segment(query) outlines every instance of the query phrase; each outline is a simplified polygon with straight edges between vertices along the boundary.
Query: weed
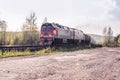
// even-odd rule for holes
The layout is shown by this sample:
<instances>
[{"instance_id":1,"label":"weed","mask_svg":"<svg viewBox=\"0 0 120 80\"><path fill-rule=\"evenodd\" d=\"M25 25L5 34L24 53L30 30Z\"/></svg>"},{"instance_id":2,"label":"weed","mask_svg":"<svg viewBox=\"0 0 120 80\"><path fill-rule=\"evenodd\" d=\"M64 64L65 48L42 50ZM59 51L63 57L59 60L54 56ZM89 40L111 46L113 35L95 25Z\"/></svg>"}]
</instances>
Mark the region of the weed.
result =
<instances>
[{"instance_id":1,"label":"weed","mask_svg":"<svg viewBox=\"0 0 120 80\"><path fill-rule=\"evenodd\" d=\"M79 47L67 48L63 47L55 48L50 48L50 47L37 51L33 52L29 51L31 50L27 48L25 51L16 51L18 50L5 51L4 54L1 50L0 53L0 58L10 57L19 56L24 56L35 55L39 55L52 54L57 54L61 52L72 51L80 50L87 49L91 49L91 47L89 46L84 47L86 48Z\"/></svg>"}]
</instances>

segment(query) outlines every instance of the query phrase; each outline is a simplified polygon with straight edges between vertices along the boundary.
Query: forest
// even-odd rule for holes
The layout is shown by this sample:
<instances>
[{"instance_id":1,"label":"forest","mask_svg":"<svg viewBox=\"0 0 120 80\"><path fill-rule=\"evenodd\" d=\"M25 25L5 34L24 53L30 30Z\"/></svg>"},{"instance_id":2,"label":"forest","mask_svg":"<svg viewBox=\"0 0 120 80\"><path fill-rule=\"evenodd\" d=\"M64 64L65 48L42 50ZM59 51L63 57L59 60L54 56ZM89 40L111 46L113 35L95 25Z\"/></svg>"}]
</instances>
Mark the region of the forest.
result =
<instances>
[{"instance_id":1,"label":"forest","mask_svg":"<svg viewBox=\"0 0 120 80\"><path fill-rule=\"evenodd\" d=\"M8 26L7 27L7 22L3 20L0 20L0 45L39 45L39 39L40 35L39 30L37 25L37 21L36 23L37 19L36 15L33 11L33 13L31 13L29 17L26 17L25 22L21 28L21 31L11 32L13 31L6 31L6 30Z\"/></svg>"}]
</instances>

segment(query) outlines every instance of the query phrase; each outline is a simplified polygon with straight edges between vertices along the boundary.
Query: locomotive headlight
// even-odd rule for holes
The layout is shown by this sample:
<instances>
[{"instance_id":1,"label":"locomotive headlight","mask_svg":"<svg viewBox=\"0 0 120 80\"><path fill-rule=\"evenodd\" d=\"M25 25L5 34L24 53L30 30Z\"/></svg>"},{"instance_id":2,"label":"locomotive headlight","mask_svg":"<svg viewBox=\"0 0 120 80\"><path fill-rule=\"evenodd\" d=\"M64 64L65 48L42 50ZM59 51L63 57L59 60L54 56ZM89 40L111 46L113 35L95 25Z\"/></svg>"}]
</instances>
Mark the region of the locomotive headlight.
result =
<instances>
[{"instance_id":1,"label":"locomotive headlight","mask_svg":"<svg viewBox=\"0 0 120 80\"><path fill-rule=\"evenodd\" d=\"M40 36L42 37L44 35L41 34Z\"/></svg>"},{"instance_id":2,"label":"locomotive headlight","mask_svg":"<svg viewBox=\"0 0 120 80\"><path fill-rule=\"evenodd\" d=\"M57 32L56 31L55 29L53 32L53 33L55 36Z\"/></svg>"},{"instance_id":3,"label":"locomotive headlight","mask_svg":"<svg viewBox=\"0 0 120 80\"><path fill-rule=\"evenodd\" d=\"M56 37L58 34L57 30L54 30L53 33Z\"/></svg>"}]
</instances>

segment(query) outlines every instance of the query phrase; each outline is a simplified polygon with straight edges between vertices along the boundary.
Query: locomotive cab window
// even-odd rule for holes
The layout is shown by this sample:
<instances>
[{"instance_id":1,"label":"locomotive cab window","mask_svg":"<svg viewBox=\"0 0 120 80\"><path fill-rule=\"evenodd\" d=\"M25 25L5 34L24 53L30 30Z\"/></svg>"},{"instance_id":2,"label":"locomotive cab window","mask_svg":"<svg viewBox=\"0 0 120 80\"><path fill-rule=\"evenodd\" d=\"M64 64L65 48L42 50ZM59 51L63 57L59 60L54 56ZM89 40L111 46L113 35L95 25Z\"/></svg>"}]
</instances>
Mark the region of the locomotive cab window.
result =
<instances>
[{"instance_id":1,"label":"locomotive cab window","mask_svg":"<svg viewBox=\"0 0 120 80\"><path fill-rule=\"evenodd\" d=\"M43 25L41 29L44 31L45 30L50 30L54 28L50 25Z\"/></svg>"}]
</instances>

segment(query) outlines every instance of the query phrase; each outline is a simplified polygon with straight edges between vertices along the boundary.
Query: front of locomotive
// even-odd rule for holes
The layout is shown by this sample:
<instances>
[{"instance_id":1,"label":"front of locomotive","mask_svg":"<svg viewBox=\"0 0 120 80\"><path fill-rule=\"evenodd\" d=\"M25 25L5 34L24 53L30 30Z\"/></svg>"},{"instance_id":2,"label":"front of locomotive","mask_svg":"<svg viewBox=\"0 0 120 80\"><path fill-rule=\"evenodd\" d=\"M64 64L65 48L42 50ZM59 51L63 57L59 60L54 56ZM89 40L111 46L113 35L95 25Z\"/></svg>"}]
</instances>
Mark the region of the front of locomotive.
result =
<instances>
[{"instance_id":1,"label":"front of locomotive","mask_svg":"<svg viewBox=\"0 0 120 80\"><path fill-rule=\"evenodd\" d=\"M54 39L54 38L57 34L57 32L53 25L50 23L44 23L43 25L42 23L41 30L40 36L41 34L40 39L40 41L42 45L51 45L53 43Z\"/></svg>"}]
</instances>

